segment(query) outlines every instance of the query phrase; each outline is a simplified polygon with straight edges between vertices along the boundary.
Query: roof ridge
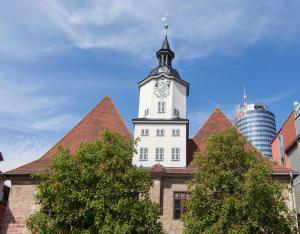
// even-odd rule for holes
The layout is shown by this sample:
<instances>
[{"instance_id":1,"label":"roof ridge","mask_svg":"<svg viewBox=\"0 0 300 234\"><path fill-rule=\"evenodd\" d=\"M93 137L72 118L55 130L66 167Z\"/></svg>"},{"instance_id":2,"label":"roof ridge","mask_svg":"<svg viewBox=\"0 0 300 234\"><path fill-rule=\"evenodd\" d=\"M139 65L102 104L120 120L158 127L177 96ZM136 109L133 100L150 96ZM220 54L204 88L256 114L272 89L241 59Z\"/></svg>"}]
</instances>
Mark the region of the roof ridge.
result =
<instances>
[{"instance_id":1,"label":"roof ridge","mask_svg":"<svg viewBox=\"0 0 300 234\"><path fill-rule=\"evenodd\" d=\"M128 126L125 120L121 114L117 107L111 98L112 97L106 96L105 97L103 100L107 98L108 99L109 99L112 104L117 112L122 121L127 129L131 136L133 136L131 131Z\"/></svg>"},{"instance_id":2,"label":"roof ridge","mask_svg":"<svg viewBox=\"0 0 300 234\"><path fill-rule=\"evenodd\" d=\"M112 102L112 100L109 96L105 96L97 105L82 118L72 129L65 134L64 135L58 142L45 153L43 153L45 154L38 159L44 158L44 157L48 155L46 154L56 147L60 145L60 142L76 128L83 122L85 121L83 120L86 120L89 115L90 117L90 114L94 112L97 108L99 106L107 100L110 100L108 101ZM39 159L35 160L36 161Z\"/></svg>"},{"instance_id":3,"label":"roof ridge","mask_svg":"<svg viewBox=\"0 0 300 234\"><path fill-rule=\"evenodd\" d=\"M232 126L234 126L232 122L227 116L221 109L218 105L212 112L207 119L204 124L201 125L203 126L200 126L194 135L191 139L194 139L208 123L208 122L212 117L214 115L218 112L219 112L230 122Z\"/></svg>"}]
</instances>

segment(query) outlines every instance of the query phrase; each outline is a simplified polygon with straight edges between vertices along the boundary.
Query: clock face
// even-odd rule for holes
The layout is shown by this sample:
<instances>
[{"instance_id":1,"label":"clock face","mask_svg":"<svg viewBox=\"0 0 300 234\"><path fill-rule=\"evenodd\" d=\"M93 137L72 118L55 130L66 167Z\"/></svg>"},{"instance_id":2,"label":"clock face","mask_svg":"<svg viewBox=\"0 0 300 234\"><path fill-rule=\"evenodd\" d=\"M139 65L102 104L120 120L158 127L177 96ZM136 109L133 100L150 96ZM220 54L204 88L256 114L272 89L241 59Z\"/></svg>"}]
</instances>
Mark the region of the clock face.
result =
<instances>
[{"instance_id":1,"label":"clock face","mask_svg":"<svg viewBox=\"0 0 300 234\"><path fill-rule=\"evenodd\" d=\"M167 79L163 77L160 79L159 79L155 85L154 92L154 94L158 97L162 99L166 97L170 94L170 83L169 79Z\"/></svg>"}]
</instances>

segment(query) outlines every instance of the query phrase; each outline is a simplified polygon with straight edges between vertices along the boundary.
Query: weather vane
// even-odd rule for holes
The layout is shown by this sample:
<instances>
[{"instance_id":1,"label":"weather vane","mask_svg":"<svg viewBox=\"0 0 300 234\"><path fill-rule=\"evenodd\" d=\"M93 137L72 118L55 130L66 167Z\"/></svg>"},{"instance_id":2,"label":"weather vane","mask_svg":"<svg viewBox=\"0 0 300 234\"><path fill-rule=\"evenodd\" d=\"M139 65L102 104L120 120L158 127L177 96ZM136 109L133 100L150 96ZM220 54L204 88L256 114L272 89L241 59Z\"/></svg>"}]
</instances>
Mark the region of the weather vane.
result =
<instances>
[{"instance_id":1,"label":"weather vane","mask_svg":"<svg viewBox=\"0 0 300 234\"><path fill-rule=\"evenodd\" d=\"M166 11L164 18L163 16L162 21L164 23L165 35L167 38L167 31L169 26L167 22L168 18L168 15Z\"/></svg>"}]
</instances>

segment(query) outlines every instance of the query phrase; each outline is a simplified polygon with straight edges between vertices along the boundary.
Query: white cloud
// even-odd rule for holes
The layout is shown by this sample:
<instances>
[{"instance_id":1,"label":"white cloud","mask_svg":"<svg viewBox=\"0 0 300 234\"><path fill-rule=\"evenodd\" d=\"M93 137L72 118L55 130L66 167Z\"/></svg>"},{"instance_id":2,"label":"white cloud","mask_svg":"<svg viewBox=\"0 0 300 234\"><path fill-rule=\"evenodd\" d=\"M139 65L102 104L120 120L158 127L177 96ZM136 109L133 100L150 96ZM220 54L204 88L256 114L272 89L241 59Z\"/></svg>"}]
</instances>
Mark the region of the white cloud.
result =
<instances>
[{"instance_id":1,"label":"white cloud","mask_svg":"<svg viewBox=\"0 0 300 234\"><path fill-rule=\"evenodd\" d=\"M38 136L19 135L11 136L6 139L1 138L0 145L1 152L3 153L4 161L0 163L0 171L6 171L12 169L30 162L38 158L43 155L46 151L50 149L54 142L54 138Z\"/></svg>"},{"instance_id":2,"label":"white cloud","mask_svg":"<svg viewBox=\"0 0 300 234\"><path fill-rule=\"evenodd\" d=\"M140 2L136 0L108 1L101 0L79 1L63 1L47 0L49 1L14 2L8 1L2 5L0 12L0 53L11 56L28 57L41 53L60 51L73 46L81 48L106 48L133 53L145 52L144 56L151 56L154 50L158 49L158 40L163 38L161 18L166 10L169 14L170 34L171 41L177 41L175 50L181 60L217 54L236 54L248 46L263 39L272 39L281 43L285 41L298 41L300 29L296 26L299 19L298 11L300 6L299 1L291 0L288 5L285 0L247 1L240 1L236 0L228 1L222 0L212 1L208 0L200 1L161 1L157 0Z\"/></svg>"},{"instance_id":3,"label":"white cloud","mask_svg":"<svg viewBox=\"0 0 300 234\"><path fill-rule=\"evenodd\" d=\"M32 131L39 130L56 131L65 129L75 122L79 118L71 114L62 113L62 107L67 105L68 98L65 96L58 96L60 95L51 96L43 94L44 88L36 83L24 82L19 79L15 79L7 74L1 73L0 76L0 127L24 131Z\"/></svg>"}]
</instances>

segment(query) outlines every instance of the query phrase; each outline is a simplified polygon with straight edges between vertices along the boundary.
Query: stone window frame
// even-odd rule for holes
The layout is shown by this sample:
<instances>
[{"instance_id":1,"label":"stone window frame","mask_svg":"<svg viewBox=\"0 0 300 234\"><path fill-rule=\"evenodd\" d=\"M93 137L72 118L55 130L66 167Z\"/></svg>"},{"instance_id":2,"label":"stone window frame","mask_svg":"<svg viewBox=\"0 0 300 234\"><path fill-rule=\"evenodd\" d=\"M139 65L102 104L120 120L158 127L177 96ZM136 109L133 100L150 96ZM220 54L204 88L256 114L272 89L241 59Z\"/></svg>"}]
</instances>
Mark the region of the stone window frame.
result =
<instances>
[{"instance_id":1,"label":"stone window frame","mask_svg":"<svg viewBox=\"0 0 300 234\"><path fill-rule=\"evenodd\" d=\"M174 191L173 194L173 219L176 220L180 220L182 217L185 211L184 202L189 199L189 193L186 191ZM177 206L178 205L180 206Z\"/></svg>"}]
</instances>

